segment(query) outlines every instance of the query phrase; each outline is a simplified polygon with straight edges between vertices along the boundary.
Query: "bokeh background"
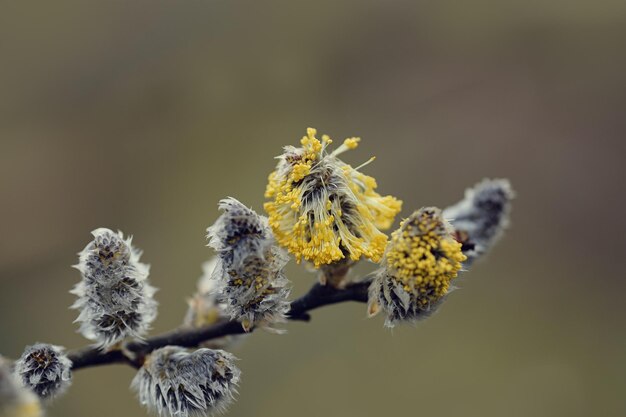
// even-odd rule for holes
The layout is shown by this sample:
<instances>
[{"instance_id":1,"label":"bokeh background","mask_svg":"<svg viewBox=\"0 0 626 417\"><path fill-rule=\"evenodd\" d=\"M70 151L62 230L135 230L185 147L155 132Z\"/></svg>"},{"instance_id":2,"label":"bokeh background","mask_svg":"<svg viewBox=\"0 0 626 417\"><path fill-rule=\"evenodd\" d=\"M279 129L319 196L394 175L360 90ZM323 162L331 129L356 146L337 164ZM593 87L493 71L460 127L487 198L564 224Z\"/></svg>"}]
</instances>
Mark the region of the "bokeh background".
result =
<instances>
[{"instance_id":1,"label":"bokeh background","mask_svg":"<svg viewBox=\"0 0 626 417\"><path fill-rule=\"evenodd\" d=\"M309 125L336 138L362 136L362 145L343 159L357 165L374 155L378 158L364 170L378 179L380 191L402 197L405 215L424 205L444 206L459 199L465 187L485 177L509 177L517 192L511 230L489 256L459 280L462 290L455 292L437 315L415 327L383 329L381 319L365 320L365 305L347 304L316 311L311 324L289 323L287 336L256 333L237 351L243 373L239 400L231 407L228 416L508 416L626 416L626 344L624 258L624 169L626 122L626 2L619 0L405 1L331 0L80 1L59 0L52 2L2 1L0 10L0 353L17 358L25 345L40 340L75 348L87 343L76 332L69 290L80 278L70 267L96 227L104 226L129 232L145 253L161 307L154 333L179 325L202 264L212 253L205 246L205 228L216 219L218 199L232 195L254 208L262 210L264 182L284 144L296 144ZM70 392L51 406L49 417L146 416L128 387L133 371L121 365L79 371ZM293 263L289 268L296 296L305 291L315 278Z\"/></svg>"}]
</instances>

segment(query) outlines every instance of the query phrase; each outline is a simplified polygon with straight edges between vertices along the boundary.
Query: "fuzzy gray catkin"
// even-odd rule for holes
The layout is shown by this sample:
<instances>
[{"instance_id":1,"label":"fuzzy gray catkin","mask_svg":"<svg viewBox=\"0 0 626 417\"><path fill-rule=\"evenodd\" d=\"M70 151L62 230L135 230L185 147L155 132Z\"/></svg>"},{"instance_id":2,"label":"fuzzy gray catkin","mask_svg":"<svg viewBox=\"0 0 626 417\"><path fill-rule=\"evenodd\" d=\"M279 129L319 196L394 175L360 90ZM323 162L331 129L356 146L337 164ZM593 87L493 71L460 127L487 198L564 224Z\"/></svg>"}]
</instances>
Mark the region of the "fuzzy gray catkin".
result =
<instances>
[{"instance_id":1,"label":"fuzzy gray catkin","mask_svg":"<svg viewBox=\"0 0 626 417\"><path fill-rule=\"evenodd\" d=\"M255 324L268 325L284 321L289 308L288 296L290 291L288 287L289 282L284 275L283 269L288 260L285 252L277 246L266 218L258 214L233 198L220 200L219 208L224 212L212 226L207 229L209 244L217 253L218 261L212 276L215 286L212 292L217 296L217 301L224 304L224 313L234 320L240 320L246 332Z\"/></svg>"},{"instance_id":2,"label":"fuzzy gray catkin","mask_svg":"<svg viewBox=\"0 0 626 417\"><path fill-rule=\"evenodd\" d=\"M63 348L43 343L39 343L27 347L20 358L15 364L14 371L22 383L38 395L39 397L47 399L63 393L68 388L71 383L71 369L72 363L63 352Z\"/></svg>"},{"instance_id":3,"label":"fuzzy gray catkin","mask_svg":"<svg viewBox=\"0 0 626 417\"><path fill-rule=\"evenodd\" d=\"M214 291L215 287L216 281L212 279L212 275L218 262L218 257L213 257L202 265L203 273L197 284L197 291L192 297L188 299L188 309L183 322L184 326L194 328L198 328L221 323L231 320L228 311L228 307L224 302L220 302ZM209 340L201 344L202 347L214 349L220 349L231 348L237 345L243 339L247 337L246 333L245 334L229 335L214 339Z\"/></svg>"},{"instance_id":4,"label":"fuzzy gray catkin","mask_svg":"<svg viewBox=\"0 0 626 417\"><path fill-rule=\"evenodd\" d=\"M81 273L82 279L71 292L79 297L72 307L81 311L76 321L80 323L79 332L103 349L110 347L128 337L140 337L146 333L157 312L157 304L153 297L156 290L148 282L149 266L138 261L142 253L131 245L131 238L124 239L121 232L115 233L105 227L92 231L94 238L79 254L79 264L75 266Z\"/></svg>"},{"instance_id":5,"label":"fuzzy gray catkin","mask_svg":"<svg viewBox=\"0 0 626 417\"><path fill-rule=\"evenodd\" d=\"M504 179L485 179L473 187L466 190L464 198L460 201L444 210L444 217L450 221L456 230L456 239L463 244L463 252L468 258L464 264L467 268L476 260L486 253L501 236L504 230L509 225L509 217L514 193L508 180Z\"/></svg>"},{"instance_id":6,"label":"fuzzy gray catkin","mask_svg":"<svg viewBox=\"0 0 626 417\"><path fill-rule=\"evenodd\" d=\"M133 379L131 386L137 393L141 404L163 416L179 417L202 416L216 412L222 412L233 401L240 378L240 370L234 365L235 358L227 352L202 348L190 353L185 348L174 346L168 346L154 351L147 357L145 363Z\"/></svg>"}]
</instances>

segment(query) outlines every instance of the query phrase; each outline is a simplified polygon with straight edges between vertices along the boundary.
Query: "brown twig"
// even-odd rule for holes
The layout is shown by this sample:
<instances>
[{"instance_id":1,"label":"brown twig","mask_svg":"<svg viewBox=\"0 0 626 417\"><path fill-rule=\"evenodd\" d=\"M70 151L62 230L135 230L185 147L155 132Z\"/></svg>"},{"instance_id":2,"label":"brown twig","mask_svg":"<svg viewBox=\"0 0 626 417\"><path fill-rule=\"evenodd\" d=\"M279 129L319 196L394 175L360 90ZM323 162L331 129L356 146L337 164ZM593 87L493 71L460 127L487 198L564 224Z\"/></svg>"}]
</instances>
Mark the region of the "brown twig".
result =
<instances>
[{"instance_id":1,"label":"brown twig","mask_svg":"<svg viewBox=\"0 0 626 417\"><path fill-rule=\"evenodd\" d=\"M154 350L169 345L173 345L185 347L195 347L206 341L219 338L224 336L244 333L241 323L234 321L229 321L201 328L186 328L182 327L144 340L129 342L122 347L107 351L102 351L96 347L90 346L71 352L67 355L73 364L72 369L76 370L89 367L111 364L125 364L138 368L143 364L145 356ZM367 293L370 281L365 280L348 285L342 289L336 289L329 285L316 284L304 295L291 303L291 308L288 314L288 319L293 320L306 321L310 320L309 311L327 305L348 301L367 302Z\"/></svg>"}]
</instances>

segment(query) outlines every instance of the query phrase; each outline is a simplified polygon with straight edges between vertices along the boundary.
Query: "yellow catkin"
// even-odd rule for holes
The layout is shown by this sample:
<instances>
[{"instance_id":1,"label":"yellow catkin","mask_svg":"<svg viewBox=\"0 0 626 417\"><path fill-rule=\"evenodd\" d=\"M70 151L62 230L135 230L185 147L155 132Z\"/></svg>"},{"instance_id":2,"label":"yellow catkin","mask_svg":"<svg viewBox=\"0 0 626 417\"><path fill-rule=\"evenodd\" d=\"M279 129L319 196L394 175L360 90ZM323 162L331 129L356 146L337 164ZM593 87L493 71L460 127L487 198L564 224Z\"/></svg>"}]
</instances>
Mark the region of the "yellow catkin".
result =
<instances>
[{"instance_id":1,"label":"yellow catkin","mask_svg":"<svg viewBox=\"0 0 626 417\"><path fill-rule=\"evenodd\" d=\"M444 222L439 209L422 209L401 223L401 227L392 233L388 249L385 258L390 277L403 287L405 291L413 295L420 306L426 306L437 301L448 292L451 280L457 276L466 257L461 250L462 245L453 239Z\"/></svg>"},{"instance_id":2,"label":"yellow catkin","mask_svg":"<svg viewBox=\"0 0 626 417\"><path fill-rule=\"evenodd\" d=\"M326 148L333 140L324 134L321 141L316 138L317 131L310 127L301 141L302 148L287 147L275 171L270 174L265 196L270 199L264 206L269 218L269 222L278 242L292 253L299 263L302 259L312 262L316 267L343 259L347 254L353 261L364 257L378 263L381 259L387 242L387 236L380 231L390 227L401 208L401 201L391 196L382 196L375 191L377 187L375 179L363 174L337 158L340 153L357 147L360 138L347 138L341 146L331 153L326 153Z\"/></svg>"}]
</instances>

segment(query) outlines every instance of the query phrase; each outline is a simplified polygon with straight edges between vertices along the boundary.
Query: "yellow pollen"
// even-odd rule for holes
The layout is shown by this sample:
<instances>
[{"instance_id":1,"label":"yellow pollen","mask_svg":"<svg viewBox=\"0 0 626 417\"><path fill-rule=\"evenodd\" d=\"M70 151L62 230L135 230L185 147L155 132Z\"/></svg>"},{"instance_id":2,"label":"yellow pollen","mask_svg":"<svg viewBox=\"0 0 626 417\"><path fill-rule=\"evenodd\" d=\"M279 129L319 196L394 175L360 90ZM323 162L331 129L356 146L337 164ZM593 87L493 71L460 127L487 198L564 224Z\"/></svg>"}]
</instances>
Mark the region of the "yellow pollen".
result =
<instances>
[{"instance_id":1,"label":"yellow pollen","mask_svg":"<svg viewBox=\"0 0 626 417\"><path fill-rule=\"evenodd\" d=\"M382 259L388 237L380 230L390 228L401 207L401 201L391 196L382 196L375 191L377 184L373 178L363 174L337 158L338 151L356 148L360 138L348 138L335 152L328 154L325 149L332 141L327 135L322 135L322 142L316 138L317 131L310 127L301 141L302 148L290 148L282 158L275 171L269 175L265 196L270 199L264 206L269 218L269 223L278 242L295 256L298 262L304 259L313 263L316 267L341 260L348 254L351 259L358 260L363 256L377 263Z\"/></svg>"},{"instance_id":2,"label":"yellow pollen","mask_svg":"<svg viewBox=\"0 0 626 417\"><path fill-rule=\"evenodd\" d=\"M401 227L392 233L391 239L386 255L386 265L392 278L401 285L406 292L414 295L419 305L425 307L443 297L449 291L451 279L455 279L462 267L462 262L466 260L466 256L461 251L461 244L455 241L448 230L438 209L421 209L402 222Z\"/></svg>"},{"instance_id":3,"label":"yellow pollen","mask_svg":"<svg viewBox=\"0 0 626 417\"><path fill-rule=\"evenodd\" d=\"M352 137L354 138L348 138L344 140L344 145L349 149L353 149L357 148L358 144L359 143L361 139L357 137Z\"/></svg>"}]
</instances>

